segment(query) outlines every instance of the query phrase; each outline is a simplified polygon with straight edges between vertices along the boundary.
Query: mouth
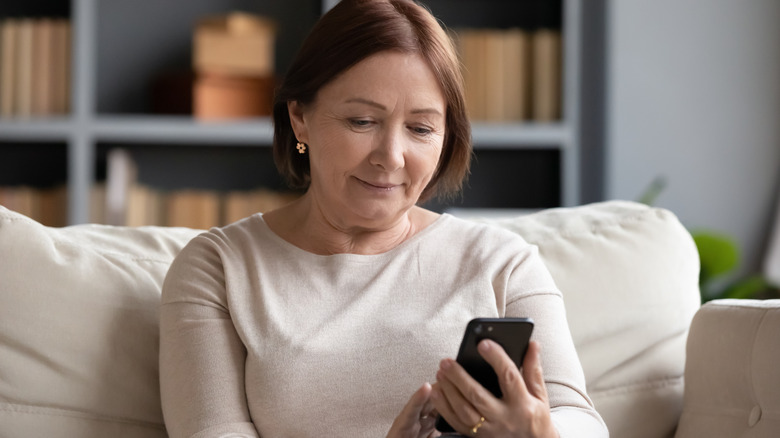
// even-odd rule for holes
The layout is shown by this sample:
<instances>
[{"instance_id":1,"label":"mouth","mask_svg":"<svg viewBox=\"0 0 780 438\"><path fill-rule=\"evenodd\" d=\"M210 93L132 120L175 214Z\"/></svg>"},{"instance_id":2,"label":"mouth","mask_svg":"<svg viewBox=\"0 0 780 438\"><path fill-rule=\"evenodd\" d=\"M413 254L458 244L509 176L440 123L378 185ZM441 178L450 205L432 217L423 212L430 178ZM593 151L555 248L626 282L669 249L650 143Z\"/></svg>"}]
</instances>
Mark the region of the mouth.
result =
<instances>
[{"instance_id":1,"label":"mouth","mask_svg":"<svg viewBox=\"0 0 780 438\"><path fill-rule=\"evenodd\" d=\"M355 178L360 184L369 189L375 191L385 192L389 192L398 187L398 185L396 184L380 182L368 182L359 178Z\"/></svg>"}]
</instances>

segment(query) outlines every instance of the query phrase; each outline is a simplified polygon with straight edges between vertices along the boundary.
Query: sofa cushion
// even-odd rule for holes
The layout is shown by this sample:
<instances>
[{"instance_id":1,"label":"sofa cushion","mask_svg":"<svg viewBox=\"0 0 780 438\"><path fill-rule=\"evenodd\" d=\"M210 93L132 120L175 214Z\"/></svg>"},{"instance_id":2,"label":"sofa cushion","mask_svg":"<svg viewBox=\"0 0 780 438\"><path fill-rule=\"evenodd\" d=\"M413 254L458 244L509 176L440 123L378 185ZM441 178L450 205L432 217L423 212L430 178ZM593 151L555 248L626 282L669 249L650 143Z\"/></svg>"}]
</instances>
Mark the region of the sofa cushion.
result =
<instances>
[{"instance_id":1,"label":"sofa cushion","mask_svg":"<svg viewBox=\"0 0 780 438\"><path fill-rule=\"evenodd\" d=\"M158 311L161 282L172 259L186 242L198 232L193 230L149 227L134 229L95 225L83 225L58 229L46 227L0 206L0 423L3 436L134 437L165 437L158 387Z\"/></svg>"},{"instance_id":2,"label":"sofa cushion","mask_svg":"<svg viewBox=\"0 0 780 438\"><path fill-rule=\"evenodd\" d=\"M551 209L517 219L506 219L489 221L520 234L528 241L539 246L541 254L563 294L573 338L585 372L588 392L608 426L612 438L669 437L673 435L682 407L685 346L689 324L700 305L698 282L699 266L697 249L689 233L670 211L632 202L611 201L572 208Z\"/></svg>"},{"instance_id":3,"label":"sofa cushion","mask_svg":"<svg viewBox=\"0 0 780 438\"><path fill-rule=\"evenodd\" d=\"M684 406L676 438L777 437L780 433L780 300L719 300L706 303L694 317L688 341Z\"/></svg>"}]
</instances>

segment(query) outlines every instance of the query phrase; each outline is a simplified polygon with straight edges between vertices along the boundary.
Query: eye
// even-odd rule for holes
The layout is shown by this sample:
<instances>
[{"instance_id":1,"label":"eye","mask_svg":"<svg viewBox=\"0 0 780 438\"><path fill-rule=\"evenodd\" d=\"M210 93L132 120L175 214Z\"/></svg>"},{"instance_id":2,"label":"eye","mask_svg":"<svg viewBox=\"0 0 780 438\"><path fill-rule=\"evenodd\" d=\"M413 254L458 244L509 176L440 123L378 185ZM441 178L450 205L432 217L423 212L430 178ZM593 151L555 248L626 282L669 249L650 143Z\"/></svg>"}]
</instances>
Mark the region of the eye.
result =
<instances>
[{"instance_id":1,"label":"eye","mask_svg":"<svg viewBox=\"0 0 780 438\"><path fill-rule=\"evenodd\" d=\"M425 136L430 135L433 131L433 130L427 127L423 126L414 126L409 128L412 132L416 134L421 136Z\"/></svg>"},{"instance_id":2,"label":"eye","mask_svg":"<svg viewBox=\"0 0 780 438\"><path fill-rule=\"evenodd\" d=\"M371 120L363 119L349 119L349 124L354 127L359 128L365 128L371 125L372 121Z\"/></svg>"}]
</instances>

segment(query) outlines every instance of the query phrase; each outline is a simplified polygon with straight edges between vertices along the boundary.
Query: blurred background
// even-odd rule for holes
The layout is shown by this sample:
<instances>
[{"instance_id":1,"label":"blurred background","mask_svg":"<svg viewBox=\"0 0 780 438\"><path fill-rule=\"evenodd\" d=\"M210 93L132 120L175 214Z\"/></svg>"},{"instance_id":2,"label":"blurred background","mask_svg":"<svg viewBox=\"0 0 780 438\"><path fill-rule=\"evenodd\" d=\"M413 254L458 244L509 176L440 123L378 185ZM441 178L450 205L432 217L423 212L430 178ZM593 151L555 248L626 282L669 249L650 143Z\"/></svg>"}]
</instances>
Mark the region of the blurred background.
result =
<instances>
[{"instance_id":1,"label":"blurred background","mask_svg":"<svg viewBox=\"0 0 780 438\"><path fill-rule=\"evenodd\" d=\"M475 159L469 183L461 198L428 204L433 209L463 215L520 215L540 209L617 199L639 201L670 209L694 235L702 253L706 296L759 296L780 282L780 245L778 203L780 196L780 25L780 1L770 0L423 0L452 34L463 60L475 147ZM295 197L278 177L271 156L272 127L268 115L273 89L316 19L336 2L327 0L3 0L0 4L0 203L54 226L90 222L130 225L177 225L203 228L226 223L254 212L268 210Z\"/></svg>"}]
</instances>

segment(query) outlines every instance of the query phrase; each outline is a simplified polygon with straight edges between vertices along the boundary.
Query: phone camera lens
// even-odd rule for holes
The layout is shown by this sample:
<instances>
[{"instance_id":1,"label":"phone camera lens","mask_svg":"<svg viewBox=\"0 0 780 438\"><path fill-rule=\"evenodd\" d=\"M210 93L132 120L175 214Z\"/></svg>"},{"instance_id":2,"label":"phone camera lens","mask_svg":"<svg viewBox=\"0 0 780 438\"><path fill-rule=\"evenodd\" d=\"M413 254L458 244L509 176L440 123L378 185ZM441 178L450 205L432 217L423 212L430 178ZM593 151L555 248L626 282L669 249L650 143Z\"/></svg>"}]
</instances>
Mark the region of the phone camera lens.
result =
<instances>
[{"instance_id":1,"label":"phone camera lens","mask_svg":"<svg viewBox=\"0 0 780 438\"><path fill-rule=\"evenodd\" d=\"M482 325L477 325L475 329L475 333L477 334L481 334L482 332Z\"/></svg>"}]
</instances>

